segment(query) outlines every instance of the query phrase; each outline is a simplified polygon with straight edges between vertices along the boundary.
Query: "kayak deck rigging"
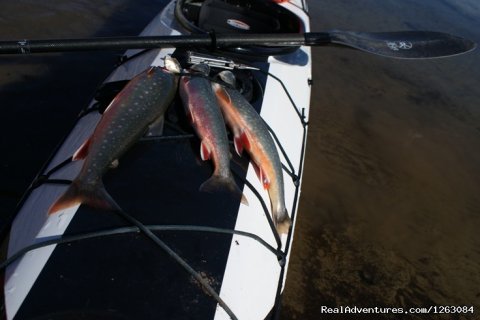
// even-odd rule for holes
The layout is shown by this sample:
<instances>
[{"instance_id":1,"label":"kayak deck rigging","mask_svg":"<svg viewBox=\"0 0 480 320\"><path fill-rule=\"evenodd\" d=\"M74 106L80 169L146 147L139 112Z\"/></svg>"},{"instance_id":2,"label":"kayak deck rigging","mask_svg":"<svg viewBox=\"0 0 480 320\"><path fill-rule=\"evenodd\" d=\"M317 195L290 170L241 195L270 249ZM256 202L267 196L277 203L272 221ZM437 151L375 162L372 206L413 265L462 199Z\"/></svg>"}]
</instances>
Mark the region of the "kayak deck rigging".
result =
<instances>
[{"instance_id":1,"label":"kayak deck rigging","mask_svg":"<svg viewBox=\"0 0 480 320\"><path fill-rule=\"evenodd\" d=\"M218 228L210 226L190 225L145 225L123 210L116 212L129 222L132 226L104 229L99 231L71 234L54 239L42 240L15 253L0 265L0 269L3 269L29 251L52 245L76 242L87 239L110 236L128 233L142 232L164 250L200 283L226 312L233 319L238 319L215 291L203 278L201 274L193 269L190 265L179 256L172 249L156 236L153 232L184 231L191 231L207 233L213 233L234 234L253 239L276 256L283 274L288 246L291 240L291 230L287 239L287 247L282 251L282 243L276 229L268 207L260 193L245 177L246 168L233 160L232 171L235 177L243 182L253 193L261 204L275 240L277 247L273 247L260 237L252 233L232 229ZM124 80L105 83L97 92L95 98L97 102L83 110L79 115L79 119L93 112L102 113L110 102L128 81ZM68 185L72 180L50 177L57 172L72 163L71 156L49 170L39 175L32 183L26 194L30 194L33 190L45 184ZM165 120L167 134L160 136L142 138L139 142L163 142L196 138L193 134L183 129L179 125ZM291 177L295 187L295 198L292 210L292 215L296 213L294 209L298 201L299 187L299 177L279 139L272 128L264 121L276 144L288 165L282 164L283 170ZM279 82L287 95L298 115L303 127L303 140L302 151L305 147L307 125L282 80L274 75L259 68L242 64L236 64L270 77ZM278 285L277 300L280 295L282 276ZM135 58L148 51L148 49L139 53ZM302 172L300 167L297 172ZM300 161L301 166L304 161Z\"/></svg>"}]
</instances>

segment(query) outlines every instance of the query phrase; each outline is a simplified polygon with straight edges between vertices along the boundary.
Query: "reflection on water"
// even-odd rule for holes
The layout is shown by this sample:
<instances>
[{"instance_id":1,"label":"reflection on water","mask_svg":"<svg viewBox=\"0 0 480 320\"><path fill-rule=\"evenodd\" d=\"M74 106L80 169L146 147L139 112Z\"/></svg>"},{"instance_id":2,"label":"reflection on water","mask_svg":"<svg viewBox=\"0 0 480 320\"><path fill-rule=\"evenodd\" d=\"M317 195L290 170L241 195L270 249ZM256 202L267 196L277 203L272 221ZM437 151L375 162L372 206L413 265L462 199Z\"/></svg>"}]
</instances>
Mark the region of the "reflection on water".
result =
<instances>
[{"instance_id":1,"label":"reflection on water","mask_svg":"<svg viewBox=\"0 0 480 320\"><path fill-rule=\"evenodd\" d=\"M480 307L480 236L478 232L480 225L480 83L479 52L441 60L412 61L396 60L335 48L319 48L314 51L314 85L304 181L292 256L284 299L283 319L362 319L358 316L321 314L321 306L370 306L411 307L437 305L463 305ZM342 1L338 2L310 1L314 30L337 29L375 31L420 29L450 32L479 42L478 23L480 16L480 6L477 1L411 1ZM404 319L475 319L471 314L459 316L443 315L410 315ZM392 317L377 315L373 319L393 319Z\"/></svg>"},{"instance_id":2,"label":"reflection on water","mask_svg":"<svg viewBox=\"0 0 480 320\"><path fill-rule=\"evenodd\" d=\"M314 85L304 181L297 228L284 299L283 319L329 319L321 310L322 305L334 306L345 305L362 307L381 306L401 307L437 305L473 305L480 309L480 236L478 231L480 223L480 51L448 59L415 62L389 59L337 48L314 49ZM3 151L0 161L0 213L2 218L12 211L16 202L62 135L68 132L79 109L89 101L89 95L110 71L114 61L111 54L91 53L22 57L0 57L0 97L2 112L0 119L0 144ZM166 1L139 0L103 1L21 1L0 2L0 39L97 36L137 34ZM326 1L310 1L314 30L337 29L366 31L409 30L424 29L451 32L480 42L479 28L480 4L477 0L403 1ZM406 319L448 319L430 314ZM336 319L351 319L342 315ZM452 319L474 318L460 316Z\"/></svg>"}]
</instances>

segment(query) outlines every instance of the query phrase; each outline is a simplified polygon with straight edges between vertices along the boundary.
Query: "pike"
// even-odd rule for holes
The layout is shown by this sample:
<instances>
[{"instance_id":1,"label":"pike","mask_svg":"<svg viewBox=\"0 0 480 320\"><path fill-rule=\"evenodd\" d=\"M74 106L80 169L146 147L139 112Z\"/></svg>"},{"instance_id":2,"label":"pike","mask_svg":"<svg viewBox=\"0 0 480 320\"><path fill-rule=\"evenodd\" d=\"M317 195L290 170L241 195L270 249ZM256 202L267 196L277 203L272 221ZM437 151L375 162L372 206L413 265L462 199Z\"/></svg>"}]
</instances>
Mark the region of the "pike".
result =
<instances>
[{"instance_id":1,"label":"pike","mask_svg":"<svg viewBox=\"0 0 480 320\"><path fill-rule=\"evenodd\" d=\"M158 67L151 67L133 78L108 106L90 138L85 141L73 156L73 160L84 159L82 169L63 195L50 207L48 214L52 214L78 204L84 203L90 206L108 210L116 210L120 208L104 187L102 176L117 160L128 149L147 131L148 127L161 124L165 112L175 95L179 78L175 73L180 72L180 67L175 59L168 57L165 60L166 69Z\"/></svg>"},{"instance_id":2,"label":"pike","mask_svg":"<svg viewBox=\"0 0 480 320\"><path fill-rule=\"evenodd\" d=\"M229 191L245 204L248 202L238 187L233 178L230 168L230 160L231 156L224 119L223 118L209 80L205 78L210 73L210 67L206 64L195 64L190 69L191 76L183 76L180 81L179 90L187 116L198 135L201 140L200 153L202 161L212 160L214 165L214 171L211 177L200 186L200 191L209 192L210 193L224 189Z\"/></svg>"},{"instance_id":3,"label":"pike","mask_svg":"<svg viewBox=\"0 0 480 320\"><path fill-rule=\"evenodd\" d=\"M283 175L281 163L275 144L265 124L260 116L240 92L235 89L212 82L212 86L227 124L231 129L234 136L234 143L237 154L241 155L244 149L248 152L252 160L252 164L263 186L268 192L270 198L273 221L279 234L288 233L291 224L291 220L287 212L285 205ZM235 82L235 78L232 72L228 71L222 71L219 75L221 79L229 85L233 86Z\"/></svg>"}]
</instances>

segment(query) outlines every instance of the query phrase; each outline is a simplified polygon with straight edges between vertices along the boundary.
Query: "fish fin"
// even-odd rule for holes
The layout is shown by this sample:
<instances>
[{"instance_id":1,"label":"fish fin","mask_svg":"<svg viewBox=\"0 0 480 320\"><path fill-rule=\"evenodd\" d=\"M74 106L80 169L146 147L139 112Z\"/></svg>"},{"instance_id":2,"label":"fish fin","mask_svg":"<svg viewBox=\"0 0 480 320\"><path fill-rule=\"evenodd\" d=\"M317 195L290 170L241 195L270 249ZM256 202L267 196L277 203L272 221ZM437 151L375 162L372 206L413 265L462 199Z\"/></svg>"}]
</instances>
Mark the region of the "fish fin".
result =
<instances>
[{"instance_id":1,"label":"fish fin","mask_svg":"<svg viewBox=\"0 0 480 320\"><path fill-rule=\"evenodd\" d=\"M243 145L246 150L250 150L251 148L250 139L249 141L248 135L247 135L245 130L242 130L241 133L241 140Z\"/></svg>"},{"instance_id":2,"label":"fish fin","mask_svg":"<svg viewBox=\"0 0 480 320\"><path fill-rule=\"evenodd\" d=\"M82 203L81 193L76 182L72 182L72 184L68 188L65 193L58 198L50 207L48 211L48 215L51 215L57 212L74 206L78 204Z\"/></svg>"},{"instance_id":3,"label":"fish fin","mask_svg":"<svg viewBox=\"0 0 480 320\"><path fill-rule=\"evenodd\" d=\"M250 150L251 145L248 137L245 131L246 130L241 130L240 134L236 135L235 134L234 141L235 149L238 155L241 156L242 153L245 147L246 150Z\"/></svg>"},{"instance_id":4,"label":"fish fin","mask_svg":"<svg viewBox=\"0 0 480 320\"><path fill-rule=\"evenodd\" d=\"M152 76L155 71L156 67L155 66L151 66L147 71L147 75L150 76Z\"/></svg>"},{"instance_id":5,"label":"fish fin","mask_svg":"<svg viewBox=\"0 0 480 320\"><path fill-rule=\"evenodd\" d=\"M292 224L292 221L290 217L289 217L286 209L284 209L273 213L275 214L273 216L277 232L280 234L287 234Z\"/></svg>"},{"instance_id":6,"label":"fish fin","mask_svg":"<svg viewBox=\"0 0 480 320\"><path fill-rule=\"evenodd\" d=\"M234 139L234 144L236 152L239 156L241 156L243 152L243 145L240 136L235 136Z\"/></svg>"},{"instance_id":7,"label":"fish fin","mask_svg":"<svg viewBox=\"0 0 480 320\"><path fill-rule=\"evenodd\" d=\"M264 188L264 189L268 190L270 186L270 180L263 169L255 163L253 162L251 162L253 166L258 178L262 184Z\"/></svg>"},{"instance_id":8,"label":"fish fin","mask_svg":"<svg viewBox=\"0 0 480 320\"><path fill-rule=\"evenodd\" d=\"M161 136L163 135L164 123L164 116L162 115L159 117L150 124L146 133L145 136L150 137L156 137Z\"/></svg>"},{"instance_id":9,"label":"fish fin","mask_svg":"<svg viewBox=\"0 0 480 320\"><path fill-rule=\"evenodd\" d=\"M218 192L227 191L234 195L238 199L242 202L241 203L248 206L248 200L242 192L238 187L231 175L226 177L217 175L213 175L201 185L199 189L202 192L213 193Z\"/></svg>"},{"instance_id":10,"label":"fish fin","mask_svg":"<svg viewBox=\"0 0 480 320\"><path fill-rule=\"evenodd\" d=\"M72 158L73 161L83 159L88 155L90 146L91 144L92 137L90 137L83 142L83 143L77 150L74 154Z\"/></svg>"},{"instance_id":11,"label":"fish fin","mask_svg":"<svg viewBox=\"0 0 480 320\"><path fill-rule=\"evenodd\" d=\"M241 203L247 206L249 206L249 203L247 197L242 193Z\"/></svg>"},{"instance_id":12,"label":"fish fin","mask_svg":"<svg viewBox=\"0 0 480 320\"><path fill-rule=\"evenodd\" d=\"M108 210L120 210L119 206L107 192L102 183L93 187L84 188L80 182L75 180L68 188L65 193L56 200L48 210L48 214L51 215L57 212L74 206L80 204L86 204L92 207Z\"/></svg>"},{"instance_id":13,"label":"fish fin","mask_svg":"<svg viewBox=\"0 0 480 320\"><path fill-rule=\"evenodd\" d=\"M203 141L201 142L200 151L201 159L204 161L209 160L211 157L211 153L210 149L207 144Z\"/></svg>"}]
</instances>

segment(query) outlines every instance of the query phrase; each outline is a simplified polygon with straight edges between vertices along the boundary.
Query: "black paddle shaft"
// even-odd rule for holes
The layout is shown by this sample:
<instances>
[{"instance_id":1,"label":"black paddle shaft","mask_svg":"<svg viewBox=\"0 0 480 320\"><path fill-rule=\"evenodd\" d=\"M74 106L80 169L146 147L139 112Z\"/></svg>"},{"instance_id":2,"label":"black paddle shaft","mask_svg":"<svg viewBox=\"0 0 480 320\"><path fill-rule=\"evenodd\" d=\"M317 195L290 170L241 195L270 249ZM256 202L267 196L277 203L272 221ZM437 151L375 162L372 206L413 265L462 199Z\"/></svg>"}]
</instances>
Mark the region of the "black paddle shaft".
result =
<instances>
[{"instance_id":1,"label":"black paddle shaft","mask_svg":"<svg viewBox=\"0 0 480 320\"><path fill-rule=\"evenodd\" d=\"M175 47L209 47L213 49L220 48L254 46L316 46L334 44L357 49L374 54L396 58L406 58L414 59L444 57L464 53L473 49L476 45L472 41L440 32L415 31L370 33L333 30L329 32L293 34L219 34L212 33L206 34L163 36L127 37L76 39L32 40L0 41L0 54L24 54L58 52L112 50L145 49Z\"/></svg>"}]
</instances>

